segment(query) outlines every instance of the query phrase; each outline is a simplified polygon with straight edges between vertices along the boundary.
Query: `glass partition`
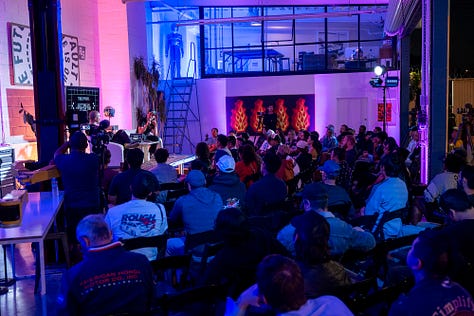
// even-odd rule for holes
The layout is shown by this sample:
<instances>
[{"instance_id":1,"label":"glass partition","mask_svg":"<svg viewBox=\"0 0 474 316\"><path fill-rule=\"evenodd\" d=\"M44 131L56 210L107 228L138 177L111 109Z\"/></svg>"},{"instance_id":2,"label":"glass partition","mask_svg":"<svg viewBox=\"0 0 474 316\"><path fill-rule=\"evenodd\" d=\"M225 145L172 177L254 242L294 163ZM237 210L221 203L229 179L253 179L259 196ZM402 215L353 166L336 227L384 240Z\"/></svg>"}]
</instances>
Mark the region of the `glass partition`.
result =
<instances>
[{"instance_id":1,"label":"glass partition","mask_svg":"<svg viewBox=\"0 0 474 316\"><path fill-rule=\"evenodd\" d=\"M218 77L268 75L297 72L311 73L370 71L375 64L380 63L393 68L396 64L395 40L384 36L383 27L387 6L355 6L346 5L342 6L277 6L229 7L202 7L193 9L187 8L189 19L179 18L188 25L179 26L185 45L195 41L199 50L197 57L201 77ZM154 45L154 55L163 57L166 44L163 39L172 28L173 19L177 16L176 12L163 10L159 15L153 15L152 19L160 23L160 27L155 27L161 34L159 44ZM182 63L192 58L191 54L184 53ZM195 17L198 9L199 19Z\"/></svg>"}]
</instances>

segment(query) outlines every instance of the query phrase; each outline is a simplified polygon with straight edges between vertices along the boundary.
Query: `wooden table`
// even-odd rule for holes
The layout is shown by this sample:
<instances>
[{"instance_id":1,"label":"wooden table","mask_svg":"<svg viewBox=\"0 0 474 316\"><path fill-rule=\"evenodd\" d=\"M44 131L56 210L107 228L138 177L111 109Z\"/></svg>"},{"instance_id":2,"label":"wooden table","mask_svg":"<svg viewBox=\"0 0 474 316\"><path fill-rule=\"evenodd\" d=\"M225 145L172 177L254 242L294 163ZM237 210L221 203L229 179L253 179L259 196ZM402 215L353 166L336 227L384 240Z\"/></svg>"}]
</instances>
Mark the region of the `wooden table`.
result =
<instances>
[{"instance_id":1,"label":"wooden table","mask_svg":"<svg viewBox=\"0 0 474 316\"><path fill-rule=\"evenodd\" d=\"M41 284L41 295L46 294L45 257L44 259L44 240L55 219L57 213L63 203L64 195L61 191L58 196L54 197L51 192L35 192L33 193L28 193L28 201L23 210L23 219L19 226L0 228L0 244L4 245L8 244L31 243L29 242L38 243L39 247L39 257Z\"/></svg>"}]
</instances>

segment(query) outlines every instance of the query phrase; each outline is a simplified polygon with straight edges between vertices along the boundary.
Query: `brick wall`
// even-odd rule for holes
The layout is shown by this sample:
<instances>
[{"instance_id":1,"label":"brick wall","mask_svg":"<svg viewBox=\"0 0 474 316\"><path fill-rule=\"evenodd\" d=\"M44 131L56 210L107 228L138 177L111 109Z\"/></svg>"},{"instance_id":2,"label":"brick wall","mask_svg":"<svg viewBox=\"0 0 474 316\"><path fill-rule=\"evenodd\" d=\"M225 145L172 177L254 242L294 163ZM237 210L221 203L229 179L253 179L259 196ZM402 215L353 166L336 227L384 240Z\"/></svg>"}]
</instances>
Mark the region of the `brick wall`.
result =
<instances>
[{"instance_id":1,"label":"brick wall","mask_svg":"<svg viewBox=\"0 0 474 316\"><path fill-rule=\"evenodd\" d=\"M8 110L8 119L10 123L10 136L22 136L25 141L33 142L36 141L36 137L32 130L31 126L28 123L24 122L24 111L30 114L34 116L35 112L34 105L34 97L33 90L19 89L6 89L7 104ZM22 113L19 113L21 109L21 103L24 110Z\"/></svg>"}]
</instances>

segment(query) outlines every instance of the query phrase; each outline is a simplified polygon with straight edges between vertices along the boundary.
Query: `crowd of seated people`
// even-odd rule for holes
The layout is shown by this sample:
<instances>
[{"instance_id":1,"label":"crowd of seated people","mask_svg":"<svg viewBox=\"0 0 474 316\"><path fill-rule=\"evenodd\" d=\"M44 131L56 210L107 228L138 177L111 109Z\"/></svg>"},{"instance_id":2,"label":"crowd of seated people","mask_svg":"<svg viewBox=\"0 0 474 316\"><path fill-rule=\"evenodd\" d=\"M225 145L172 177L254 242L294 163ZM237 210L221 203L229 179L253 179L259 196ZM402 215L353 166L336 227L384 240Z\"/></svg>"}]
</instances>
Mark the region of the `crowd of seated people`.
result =
<instances>
[{"instance_id":1,"label":"crowd of seated people","mask_svg":"<svg viewBox=\"0 0 474 316\"><path fill-rule=\"evenodd\" d=\"M140 170L143 154L140 149L130 149L127 156L130 169L117 175L112 179L108 193L112 208L108 210L107 220L112 226L112 234L119 229L129 205L144 205L137 208L137 214L149 204L156 217L163 216L163 207L151 193L158 193L160 184L185 182L183 193L165 213L166 219L157 220L149 235L136 228L134 237L164 234L167 226L181 232L168 239L167 256L175 256L185 253L186 237L214 230L225 245L210 262L197 284L222 283L232 288L228 295L234 299L239 297L236 293L255 282L235 303L234 309L229 308L229 315L238 315L250 305L265 305L274 312L282 314L311 309L321 303L349 315L347 292L341 289L355 282L346 273L346 269L339 260L351 250L370 256L380 243L411 235L415 236L430 226L443 232L450 218L471 222L472 203L467 196L474 194L474 172L465 166L462 153L453 153L456 166L464 171L460 184L466 193L466 205L450 205L449 195L442 197L454 190L459 193L452 176L440 177L427 187L424 196L413 197L413 177L408 168L405 150L398 145L395 139L379 129L368 131L365 126L360 126L358 134L346 125L341 126L340 135L336 135L334 125L329 124L321 139L316 131L288 131L287 135L267 129L259 146L253 143L247 133L227 136L212 128L212 139L196 145L196 160L191 163L189 172L181 177L166 165L167 153L165 148L154 152L158 167L150 172ZM303 288L294 293L301 296L290 306L279 306L270 297L276 293L264 293L269 288L263 279L265 265L270 263L264 257L275 253L294 259L300 267L290 272L301 276ZM409 268L416 270L417 260L422 261L426 273L433 273L427 260L435 260L433 256L415 251L420 238L413 243ZM432 203L448 205L448 213L434 218L428 210L434 210ZM139 191L136 177L153 177L146 192ZM375 219L372 226L356 226L353 221L370 217ZM398 217L383 223L384 214L407 210ZM259 302L253 300L252 291L263 288ZM373 235L379 225L384 233L385 241ZM292 259L277 259L289 269L293 263ZM444 272L435 278L453 276L457 282L460 276ZM411 209L422 213L415 220ZM239 277L238 271L252 274ZM274 267L264 273L277 273ZM464 258L472 264L472 255ZM445 163L450 163L452 156L447 156ZM426 219L438 222L428 225ZM111 240L119 240L118 236L113 235ZM229 285L237 280L244 282ZM411 165L416 157L410 157ZM472 299L467 293L466 300Z\"/></svg>"}]
</instances>

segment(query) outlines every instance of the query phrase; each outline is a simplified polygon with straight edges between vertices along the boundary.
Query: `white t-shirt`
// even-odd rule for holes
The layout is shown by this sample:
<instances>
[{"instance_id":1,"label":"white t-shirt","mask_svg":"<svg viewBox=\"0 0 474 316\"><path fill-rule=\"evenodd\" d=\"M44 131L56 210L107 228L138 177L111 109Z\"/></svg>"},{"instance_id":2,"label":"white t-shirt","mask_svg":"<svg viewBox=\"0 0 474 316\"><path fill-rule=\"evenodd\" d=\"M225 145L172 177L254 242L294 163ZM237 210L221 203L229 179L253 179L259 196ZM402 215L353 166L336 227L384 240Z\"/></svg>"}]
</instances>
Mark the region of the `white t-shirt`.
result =
<instances>
[{"instance_id":1,"label":"white t-shirt","mask_svg":"<svg viewBox=\"0 0 474 316\"><path fill-rule=\"evenodd\" d=\"M166 212L163 205L154 203L139 199L132 199L131 201L118 205L109 209L105 219L112 231L114 241L139 237L149 237L163 234L168 228ZM142 248L133 251L146 255L149 260L156 259L157 253L156 248Z\"/></svg>"}]
</instances>

